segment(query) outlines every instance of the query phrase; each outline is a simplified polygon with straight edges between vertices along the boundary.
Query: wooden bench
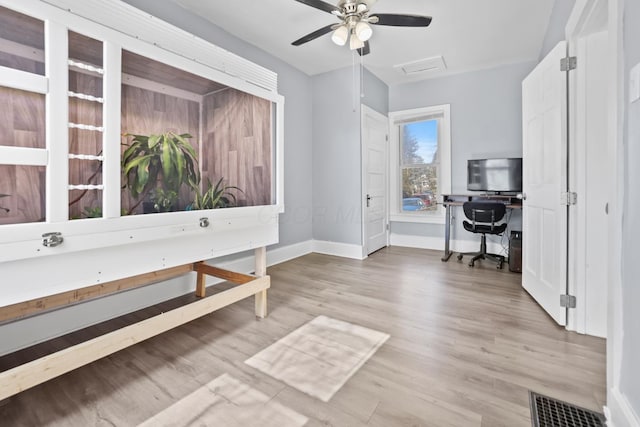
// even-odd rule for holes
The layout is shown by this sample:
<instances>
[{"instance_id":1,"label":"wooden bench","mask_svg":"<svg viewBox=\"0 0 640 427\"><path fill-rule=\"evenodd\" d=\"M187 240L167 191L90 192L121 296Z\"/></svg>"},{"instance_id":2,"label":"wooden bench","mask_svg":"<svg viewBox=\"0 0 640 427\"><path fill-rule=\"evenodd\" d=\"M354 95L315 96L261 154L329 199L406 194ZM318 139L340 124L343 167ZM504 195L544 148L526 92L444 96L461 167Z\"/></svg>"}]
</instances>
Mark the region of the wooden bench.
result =
<instances>
[{"instance_id":1,"label":"wooden bench","mask_svg":"<svg viewBox=\"0 0 640 427\"><path fill-rule=\"evenodd\" d=\"M162 281L192 272L197 272L196 291L197 301L130 325L13 368L0 373L0 401L18 393L133 345L220 309L250 296L255 296L255 315L263 319L267 314L267 290L270 286L270 277L266 275L266 247L255 249L255 275L243 274L222 269L208 265L203 261L96 285L30 301L23 302L0 308L0 322L37 314L52 309L106 295ZM234 287L206 297L206 276L212 276L234 283Z\"/></svg>"}]
</instances>

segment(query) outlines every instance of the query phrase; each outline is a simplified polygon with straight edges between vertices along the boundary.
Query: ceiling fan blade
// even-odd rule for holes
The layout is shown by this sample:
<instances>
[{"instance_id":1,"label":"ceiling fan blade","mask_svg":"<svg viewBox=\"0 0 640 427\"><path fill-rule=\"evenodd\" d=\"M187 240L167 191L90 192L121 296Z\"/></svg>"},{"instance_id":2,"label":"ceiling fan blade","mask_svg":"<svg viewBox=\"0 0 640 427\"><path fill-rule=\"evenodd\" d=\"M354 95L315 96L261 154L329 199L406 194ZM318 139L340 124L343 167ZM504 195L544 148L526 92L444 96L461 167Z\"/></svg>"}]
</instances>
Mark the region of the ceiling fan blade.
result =
<instances>
[{"instance_id":1,"label":"ceiling fan blade","mask_svg":"<svg viewBox=\"0 0 640 427\"><path fill-rule=\"evenodd\" d=\"M331 24L317 30L291 43L294 46L298 46L313 40L326 34L333 30L334 24Z\"/></svg>"},{"instance_id":2,"label":"ceiling fan blade","mask_svg":"<svg viewBox=\"0 0 640 427\"><path fill-rule=\"evenodd\" d=\"M335 11L339 12L339 9L335 6L320 0L294 0L296 1L315 8L329 13L333 13Z\"/></svg>"},{"instance_id":3,"label":"ceiling fan blade","mask_svg":"<svg viewBox=\"0 0 640 427\"><path fill-rule=\"evenodd\" d=\"M369 41L365 41L364 43L364 47L359 49L357 49L357 51L360 56L364 56L369 54L370 52L370 46Z\"/></svg>"},{"instance_id":4,"label":"ceiling fan blade","mask_svg":"<svg viewBox=\"0 0 640 427\"><path fill-rule=\"evenodd\" d=\"M375 14L370 16L371 20L369 22L376 25L396 26L415 27L425 27L429 26L433 18L428 16L410 15L388 14Z\"/></svg>"}]
</instances>

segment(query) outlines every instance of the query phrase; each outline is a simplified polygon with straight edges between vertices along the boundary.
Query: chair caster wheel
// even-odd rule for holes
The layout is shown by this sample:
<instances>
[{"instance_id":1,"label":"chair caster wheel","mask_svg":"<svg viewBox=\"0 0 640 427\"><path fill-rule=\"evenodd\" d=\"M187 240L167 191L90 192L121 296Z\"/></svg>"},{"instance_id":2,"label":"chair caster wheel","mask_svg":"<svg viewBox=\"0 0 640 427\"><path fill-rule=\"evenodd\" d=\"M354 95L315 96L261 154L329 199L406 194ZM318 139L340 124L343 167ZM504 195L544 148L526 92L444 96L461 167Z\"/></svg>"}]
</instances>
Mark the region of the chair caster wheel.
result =
<instances>
[{"instance_id":1,"label":"chair caster wheel","mask_svg":"<svg viewBox=\"0 0 640 427\"><path fill-rule=\"evenodd\" d=\"M468 264L469 266L470 267L474 267L474 262L472 261Z\"/></svg>"},{"instance_id":2,"label":"chair caster wheel","mask_svg":"<svg viewBox=\"0 0 640 427\"><path fill-rule=\"evenodd\" d=\"M457 255L458 262L459 260L460 262L463 258L463 255L461 254Z\"/></svg>"}]
</instances>

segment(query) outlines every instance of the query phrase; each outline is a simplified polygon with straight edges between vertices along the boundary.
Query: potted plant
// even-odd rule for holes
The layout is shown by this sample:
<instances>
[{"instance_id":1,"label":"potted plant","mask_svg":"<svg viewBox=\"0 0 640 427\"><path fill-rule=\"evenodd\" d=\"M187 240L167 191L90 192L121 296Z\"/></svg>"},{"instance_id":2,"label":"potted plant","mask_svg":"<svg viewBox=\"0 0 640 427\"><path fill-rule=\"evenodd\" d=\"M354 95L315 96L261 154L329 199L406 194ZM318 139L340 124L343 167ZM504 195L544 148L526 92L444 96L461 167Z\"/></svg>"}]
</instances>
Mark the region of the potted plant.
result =
<instances>
[{"instance_id":1,"label":"potted plant","mask_svg":"<svg viewBox=\"0 0 640 427\"><path fill-rule=\"evenodd\" d=\"M123 136L133 138L122 155L122 170L125 186L129 188L132 198L139 200L127 211L130 215L140 204L151 196L151 192L155 191L156 200L152 201L152 206L158 205L164 208L167 201L165 196L171 196L177 203L177 196L182 186L186 185L193 190L197 190L201 179L198 164L197 155L194 149L188 141L192 136L188 134L178 134L171 132L158 135L142 135L124 134Z\"/></svg>"},{"instance_id":2,"label":"potted plant","mask_svg":"<svg viewBox=\"0 0 640 427\"><path fill-rule=\"evenodd\" d=\"M196 189L195 199L190 206L191 209L196 210L223 208L235 206L237 202L236 197L230 190L235 190L240 192L244 192L241 189L235 186L229 186L223 185L223 177L218 181L214 187L211 182L207 177L207 190L201 193L199 189Z\"/></svg>"},{"instance_id":3,"label":"potted plant","mask_svg":"<svg viewBox=\"0 0 640 427\"><path fill-rule=\"evenodd\" d=\"M179 198L178 193L172 190L165 190L161 188L157 188L153 190L150 199L153 204L153 208L154 212L169 212L175 210Z\"/></svg>"}]
</instances>

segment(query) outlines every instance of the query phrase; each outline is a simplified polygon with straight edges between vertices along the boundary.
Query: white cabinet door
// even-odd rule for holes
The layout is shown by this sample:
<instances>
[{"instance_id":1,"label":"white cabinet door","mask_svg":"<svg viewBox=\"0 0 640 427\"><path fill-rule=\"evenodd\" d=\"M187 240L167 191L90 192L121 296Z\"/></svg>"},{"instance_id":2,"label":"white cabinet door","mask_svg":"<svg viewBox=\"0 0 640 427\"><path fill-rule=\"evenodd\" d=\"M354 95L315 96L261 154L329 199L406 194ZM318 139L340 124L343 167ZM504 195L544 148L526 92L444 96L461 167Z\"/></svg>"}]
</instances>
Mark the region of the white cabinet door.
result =
<instances>
[{"instance_id":1,"label":"white cabinet door","mask_svg":"<svg viewBox=\"0 0 640 427\"><path fill-rule=\"evenodd\" d=\"M560 296L566 293L567 261L567 207L562 201L562 194L567 187L567 75L560 68L561 59L566 56L567 47L566 42L560 42L523 82L523 187L525 198L523 202L523 286L559 325L566 325L566 309L560 306Z\"/></svg>"}]
</instances>

